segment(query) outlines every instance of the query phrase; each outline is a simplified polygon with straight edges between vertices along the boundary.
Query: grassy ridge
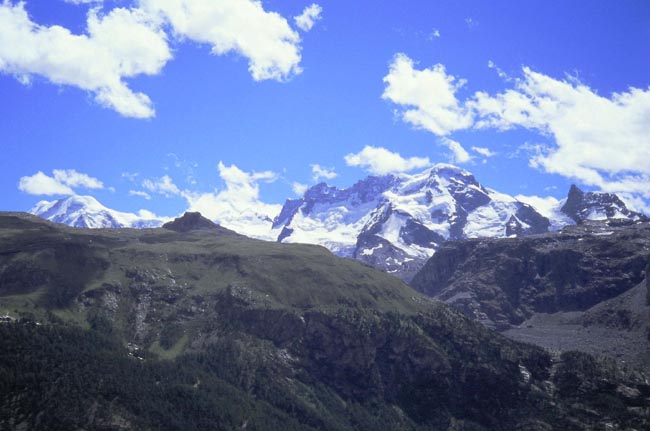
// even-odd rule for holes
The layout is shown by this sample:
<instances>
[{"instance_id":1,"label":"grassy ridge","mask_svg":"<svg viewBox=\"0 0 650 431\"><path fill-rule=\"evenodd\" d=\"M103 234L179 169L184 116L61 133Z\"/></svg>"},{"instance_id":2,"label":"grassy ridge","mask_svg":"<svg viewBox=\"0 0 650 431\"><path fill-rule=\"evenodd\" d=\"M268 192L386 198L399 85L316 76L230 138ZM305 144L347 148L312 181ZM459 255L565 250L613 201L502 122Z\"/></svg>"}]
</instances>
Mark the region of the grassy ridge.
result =
<instances>
[{"instance_id":1,"label":"grassy ridge","mask_svg":"<svg viewBox=\"0 0 650 431\"><path fill-rule=\"evenodd\" d=\"M599 364L585 360L571 362L589 367L589 373L557 372L550 354L539 348L506 340L441 304L425 298L396 279L351 260L337 258L320 246L269 244L218 230L175 232L164 229L91 231L68 228L17 214L0 214L0 312L22 318L21 323L0 323L0 429L173 430L207 429L431 430L595 429L612 420L622 426L642 428L650 423L647 413L629 410L650 395L649 386L616 373L601 373ZM601 392L612 385L627 388L604 405ZM581 391L570 390L577 380Z\"/></svg>"}]
</instances>

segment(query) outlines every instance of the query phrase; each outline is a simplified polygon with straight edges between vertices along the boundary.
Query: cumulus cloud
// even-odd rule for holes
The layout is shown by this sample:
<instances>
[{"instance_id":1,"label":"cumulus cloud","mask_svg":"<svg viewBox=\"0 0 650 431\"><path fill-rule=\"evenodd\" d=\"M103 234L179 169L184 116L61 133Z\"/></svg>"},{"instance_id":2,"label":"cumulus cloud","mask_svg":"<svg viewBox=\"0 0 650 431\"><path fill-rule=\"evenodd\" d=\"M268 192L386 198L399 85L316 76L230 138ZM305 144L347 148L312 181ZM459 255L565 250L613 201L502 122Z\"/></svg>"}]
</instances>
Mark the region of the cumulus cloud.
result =
<instances>
[{"instance_id":1,"label":"cumulus cloud","mask_svg":"<svg viewBox=\"0 0 650 431\"><path fill-rule=\"evenodd\" d=\"M387 84L381 97L403 107L398 113L404 121L418 128L422 128L440 136L444 136L454 131L471 127L473 120L471 112L462 105L456 96L457 91L465 84L465 80L459 80L446 72L444 65L440 64L421 70L416 69L413 61L404 54L397 54L389 66L389 73L382 80Z\"/></svg>"},{"instance_id":2,"label":"cumulus cloud","mask_svg":"<svg viewBox=\"0 0 650 431\"><path fill-rule=\"evenodd\" d=\"M142 184L142 187L151 192L160 194L165 196L169 198L175 196L183 196L183 193L173 181L169 175L164 175L163 177L156 179L145 179Z\"/></svg>"},{"instance_id":3,"label":"cumulus cloud","mask_svg":"<svg viewBox=\"0 0 650 431\"><path fill-rule=\"evenodd\" d=\"M399 154L381 147L365 146L358 154L351 153L345 156L344 159L347 165L360 167L373 174L378 175L383 175L391 173L398 173L412 171L410 170L431 166L431 161L427 158L416 157L404 158Z\"/></svg>"},{"instance_id":4,"label":"cumulus cloud","mask_svg":"<svg viewBox=\"0 0 650 431\"><path fill-rule=\"evenodd\" d=\"M246 57L249 62L249 70L255 80L277 79L282 80L301 72L299 65L301 59L300 50L300 37L290 26L286 19L277 13L265 11L261 2L254 0L224 0L207 2L203 0L139 0L140 7L149 14L157 16L169 23L177 36L197 42L211 45L213 54L221 55L233 52Z\"/></svg>"},{"instance_id":5,"label":"cumulus cloud","mask_svg":"<svg viewBox=\"0 0 650 431\"><path fill-rule=\"evenodd\" d=\"M297 27L303 31L307 32L311 30L317 21L321 19L322 7L317 4L312 4L303 10L302 14L294 17L294 21Z\"/></svg>"},{"instance_id":6,"label":"cumulus cloud","mask_svg":"<svg viewBox=\"0 0 650 431\"><path fill-rule=\"evenodd\" d=\"M165 34L154 26L148 16L136 9L115 8L105 15L101 15L94 9L89 11L87 19L87 35L77 35L60 26L42 26L31 21L22 2L16 4L6 1L0 5L0 71L17 77L23 82L29 82L30 76L38 75L55 84L73 86L91 92L100 105L113 109L126 117L147 118L154 116L154 110L150 98L144 94L133 92L123 79L143 74L156 75L171 57Z\"/></svg>"},{"instance_id":7,"label":"cumulus cloud","mask_svg":"<svg viewBox=\"0 0 650 431\"><path fill-rule=\"evenodd\" d=\"M471 129L494 129L503 131L515 128L522 128L536 132L548 142L537 146L535 151L530 153L529 163L532 167L574 179L586 185L596 187L604 191L630 193L650 199L650 162L650 88L642 89L632 88L606 97L574 78L556 79L523 66L521 78L504 77L504 81L511 87L495 95L479 91L461 101L456 95L457 91L465 82L447 74L443 65L417 70L412 60L403 54L397 54L384 81L387 85L382 97L398 105L403 120L440 136L444 136L456 130ZM477 147L474 151L489 158L484 148ZM496 69L501 76L506 75L491 62L487 66Z\"/></svg>"},{"instance_id":8,"label":"cumulus cloud","mask_svg":"<svg viewBox=\"0 0 650 431\"><path fill-rule=\"evenodd\" d=\"M282 206L278 204L270 204L263 202L260 198L259 182L264 182L268 183L276 181L279 175L271 171L255 172L245 172L235 165L226 166L220 161L218 167L219 175L225 184L225 189L207 193L186 194L189 205L189 211L199 211L205 216L216 221L224 226L247 235L268 240L276 239L272 236L271 229L272 219L279 214Z\"/></svg>"},{"instance_id":9,"label":"cumulus cloud","mask_svg":"<svg viewBox=\"0 0 650 431\"><path fill-rule=\"evenodd\" d=\"M264 10L262 3L256 0L223 0L212 2L201 0L138 0L133 8L115 7L105 14L99 6L88 11L85 34L74 34L68 29L58 25L44 26L32 21L26 11L24 2L5 0L0 3L0 73L10 74L23 84L29 84L33 76L39 76L56 85L72 86L91 93L98 104L116 111L125 117L150 118L156 115L150 96L131 89L126 80L141 75L157 75L172 57L167 31L173 33L178 41L187 40L209 44L214 55L236 53L248 59L250 73L255 80L284 80L301 72L300 36L291 27L286 19L277 13ZM301 27L310 28L320 16L321 7L313 3L296 21ZM66 0L74 4L102 3L101 0Z\"/></svg>"},{"instance_id":10,"label":"cumulus cloud","mask_svg":"<svg viewBox=\"0 0 650 431\"><path fill-rule=\"evenodd\" d=\"M18 188L22 191L34 195L73 195L74 191L69 187L60 183L53 178L40 171L31 176L25 176L20 178Z\"/></svg>"},{"instance_id":11,"label":"cumulus cloud","mask_svg":"<svg viewBox=\"0 0 650 431\"><path fill-rule=\"evenodd\" d=\"M19 190L34 195L75 195L73 188L101 189L104 187L102 182L97 179L86 174L80 173L75 170L53 170L53 176L49 176L39 170L35 175L21 177L18 186Z\"/></svg>"},{"instance_id":12,"label":"cumulus cloud","mask_svg":"<svg viewBox=\"0 0 650 431\"><path fill-rule=\"evenodd\" d=\"M650 176L650 100L650 89L644 90L633 88L621 93L615 93L610 97L601 96L589 87L575 80L558 80L524 67L522 79L517 80L514 88L493 96L483 92L477 93L471 105L482 118L475 127L482 128L489 127L504 130L521 127L538 131L553 138L554 145L550 145L531 159L531 164L546 171L577 179L588 185L597 186L607 191L613 188L619 191L639 192L641 188L647 190L647 183Z\"/></svg>"},{"instance_id":13,"label":"cumulus cloud","mask_svg":"<svg viewBox=\"0 0 650 431\"><path fill-rule=\"evenodd\" d=\"M82 187L92 189L102 189L104 186L101 181L84 173L80 173L73 169L63 170L55 169L53 172L54 179L60 183L72 187Z\"/></svg>"},{"instance_id":14,"label":"cumulus cloud","mask_svg":"<svg viewBox=\"0 0 650 431\"><path fill-rule=\"evenodd\" d=\"M258 183L261 181L269 183L277 181L278 175L271 171L255 172L249 173L242 170L235 165L227 166L220 161L218 165L219 175L226 185L226 190L234 196L249 198L256 198L259 194L259 187Z\"/></svg>"},{"instance_id":15,"label":"cumulus cloud","mask_svg":"<svg viewBox=\"0 0 650 431\"><path fill-rule=\"evenodd\" d=\"M561 201L553 196L542 197L534 195L522 195L520 194L515 196L515 199L526 204L530 205L538 211L542 215L550 219L554 218L554 213L559 207Z\"/></svg>"},{"instance_id":16,"label":"cumulus cloud","mask_svg":"<svg viewBox=\"0 0 650 431\"><path fill-rule=\"evenodd\" d=\"M310 165L312 172L312 178L314 182L318 182L322 179L329 180L336 178L338 174L334 170L334 168L330 168L322 167L318 164L312 164Z\"/></svg>"}]
</instances>

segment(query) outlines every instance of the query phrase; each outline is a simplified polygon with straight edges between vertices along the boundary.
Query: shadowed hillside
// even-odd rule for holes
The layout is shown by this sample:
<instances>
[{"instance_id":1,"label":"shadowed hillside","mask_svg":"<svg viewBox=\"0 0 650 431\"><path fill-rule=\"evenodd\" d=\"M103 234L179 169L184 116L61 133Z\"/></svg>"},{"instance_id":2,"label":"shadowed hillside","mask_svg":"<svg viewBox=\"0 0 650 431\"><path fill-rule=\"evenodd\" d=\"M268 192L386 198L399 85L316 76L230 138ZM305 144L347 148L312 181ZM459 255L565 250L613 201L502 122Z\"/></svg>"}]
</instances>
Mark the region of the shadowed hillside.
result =
<instances>
[{"instance_id":1,"label":"shadowed hillside","mask_svg":"<svg viewBox=\"0 0 650 431\"><path fill-rule=\"evenodd\" d=\"M568 353L556 357L537 347L512 341L490 331L443 304L423 296L396 279L349 259L339 259L320 246L273 244L246 238L221 229L193 229L191 219L175 223L183 229L109 230L83 230L57 225L21 214L0 213L0 315L8 315L0 329L0 429L172 430L235 429L260 430L498 430L597 429L610 422L621 428L642 429L650 424L647 406L650 388L639 376L583 354Z\"/></svg>"}]
</instances>

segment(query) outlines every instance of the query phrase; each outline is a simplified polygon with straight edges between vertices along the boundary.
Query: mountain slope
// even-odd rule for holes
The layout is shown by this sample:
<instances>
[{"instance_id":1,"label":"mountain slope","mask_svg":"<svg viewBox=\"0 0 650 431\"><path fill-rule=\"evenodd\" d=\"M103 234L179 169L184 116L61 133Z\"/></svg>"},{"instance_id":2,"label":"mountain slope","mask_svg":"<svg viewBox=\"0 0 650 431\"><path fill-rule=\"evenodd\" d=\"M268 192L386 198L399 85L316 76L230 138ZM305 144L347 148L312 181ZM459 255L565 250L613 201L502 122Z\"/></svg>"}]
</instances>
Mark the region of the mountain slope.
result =
<instances>
[{"instance_id":1,"label":"mountain slope","mask_svg":"<svg viewBox=\"0 0 650 431\"><path fill-rule=\"evenodd\" d=\"M578 224L590 220L622 219L635 220L642 220L647 218L643 214L629 210L624 203L615 194L609 193L599 193L589 192L585 193L576 186L572 185L569 191L567 198L562 204L560 210Z\"/></svg>"},{"instance_id":2,"label":"mountain slope","mask_svg":"<svg viewBox=\"0 0 650 431\"><path fill-rule=\"evenodd\" d=\"M615 219L646 220L642 214L629 210L616 195L607 193L583 192L573 185L566 200L561 201L545 215L530 205L481 185L470 172L451 165L439 164L430 169L415 175L389 175L382 177L368 177L350 188L341 190L323 183L309 189L301 199L288 200L272 226L278 233L278 241L322 244L339 255L351 257L409 281L413 276L445 241L469 238L490 238L524 236L556 230L568 225L594 220Z\"/></svg>"},{"instance_id":3,"label":"mountain slope","mask_svg":"<svg viewBox=\"0 0 650 431\"><path fill-rule=\"evenodd\" d=\"M519 339L553 348L584 347L586 351L625 358L628 362L641 363L650 370L650 358L646 354L650 345L650 302L646 303L647 274L650 269L650 222L590 221L555 232L522 238L480 239L447 242L412 280L411 285L417 290L445 302L486 325L502 330Z\"/></svg>"},{"instance_id":4,"label":"mountain slope","mask_svg":"<svg viewBox=\"0 0 650 431\"><path fill-rule=\"evenodd\" d=\"M106 207L90 196L71 196L53 201L41 201L29 212L35 215L56 223L62 223L73 227L90 228L120 228L127 227L138 228L159 227L165 221L148 214L138 215L131 213L120 212Z\"/></svg>"},{"instance_id":5,"label":"mountain slope","mask_svg":"<svg viewBox=\"0 0 650 431\"><path fill-rule=\"evenodd\" d=\"M644 215L629 210L615 194L584 192L572 185L567 198L543 214L535 208L512 197L485 187L468 171L446 164L440 164L415 175L388 175L380 177L371 176L344 190L321 183L307 190L302 199L288 199L273 221L268 216L260 215L244 201L239 205L226 205L213 211L221 226L254 238L291 243L321 244L339 256L351 257L408 281L445 241L465 238L521 236L545 232L588 220L621 218L631 220L644 220ZM91 197L74 196L51 202L41 201L31 212L48 220L78 227L159 227L164 221L146 213L141 216L108 209ZM274 205L265 205L266 210L273 211Z\"/></svg>"},{"instance_id":6,"label":"mountain slope","mask_svg":"<svg viewBox=\"0 0 650 431\"><path fill-rule=\"evenodd\" d=\"M511 197L486 188L477 182L471 173L451 165L440 164L417 175L369 177L348 189L339 190L321 183L307 191L302 199L288 200L273 226L279 232L278 241L317 243L327 247L339 255L352 257L393 274L408 278L424 263L445 240L469 237L485 237L521 235L548 231L550 222L533 208Z\"/></svg>"},{"instance_id":7,"label":"mountain slope","mask_svg":"<svg viewBox=\"0 0 650 431\"><path fill-rule=\"evenodd\" d=\"M650 424L650 416L639 407L650 394L650 387L632 375L587 356L567 354L555 358L540 348L507 340L440 303L428 300L396 279L349 259L339 259L322 247L271 243L253 240L216 229L89 230L68 228L23 215L2 213L0 217L0 315L22 319L17 323L0 323L0 428L15 429L154 430L234 429L425 430L599 429L611 422L620 428L644 428Z\"/></svg>"}]
</instances>

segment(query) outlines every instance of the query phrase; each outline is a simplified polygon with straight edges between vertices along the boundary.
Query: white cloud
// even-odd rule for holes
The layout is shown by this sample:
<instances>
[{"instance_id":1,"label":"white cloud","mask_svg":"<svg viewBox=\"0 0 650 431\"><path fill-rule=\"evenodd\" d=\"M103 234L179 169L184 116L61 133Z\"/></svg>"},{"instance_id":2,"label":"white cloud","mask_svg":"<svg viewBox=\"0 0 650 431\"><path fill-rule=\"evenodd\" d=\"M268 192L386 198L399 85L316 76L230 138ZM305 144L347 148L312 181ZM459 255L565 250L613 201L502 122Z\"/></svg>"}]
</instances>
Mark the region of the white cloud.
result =
<instances>
[{"instance_id":1,"label":"white cloud","mask_svg":"<svg viewBox=\"0 0 650 431\"><path fill-rule=\"evenodd\" d=\"M257 197L259 192L258 182L263 181L268 183L275 182L279 178L277 174L271 171L254 172L248 173L239 169L236 165L226 166L220 161L218 165L219 174L226 184L227 190L233 193L249 197Z\"/></svg>"},{"instance_id":2,"label":"white cloud","mask_svg":"<svg viewBox=\"0 0 650 431\"><path fill-rule=\"evenodd\" d=\"M41 170L32 176L25 176L20 178L18 188L22 191L34 195L75 195L74 191L69 187L59 182L53 178L45 174Z\"/></svg>"},{"instance_id":3,"label":"white cloud","mask_svg":"<svg viewBox=\"0 0 650 431\"><path fill-rule=\"evenodd\" d=\"M491 61L487 67L494 68L510 87L496 96L480 91L465 100L459 100L455 95L464 82L446 73L444 66L439 64L427 69L415 70L413 61L403 54L397 54L390 66L389 74L383 80L388 84L382 96L403 108L401 115L404 121L443 137L453 131L473 128L505 130L522 128L537 132L551 142L536 145L529 155L529 162L532 167L574 179L586 185L617 193L630 193L650 199L650 136L650 88L643 89L633 88L605 97L574 78L558 80L524 66L521 79L509 78ZM478 148L473 150L486 157L484 149ZM456 156L464 157L461 151Z\"/></svg>"},{"instance_id":4,"label":"white cloud","mask_svg":"<svg viewBox=\"0 0 650 431\"><path fill-rule=\"evenodd\" d=\"M63 170L55 169L53 172L54 179L60 183L72 187L82 187L92 189L102 189L104 186L101 181L86 174L80 173L73 169Z\"/></svg>"},{"instance_id":5,"label":"white cloud","mask_svg":"<svg viewBox=\"0 0 650 431\"><path fill-rule=\"evenodd\" d=\"M472 146L471 149L475 152L482 156L487 158L492 157L496 155L496 153L485 147L480 147Z\"/></svg>"},{"instance_id":6,"label":"white cloud","mask_svg":"<svg viewBox=\"0 0 650 431\"><path fill-rule=\"evenodd\" d=\"M403 110L399 112L403 121L441 136L447 135L454 131L471 127L473 120L471 112L461 105L455 93L465 84L465 80L458 80L453 76L447 74L445 68L441 63L427 69L415 70L413 61L404 54L397 54L390 65L388 74L382 79L387 85L381 97L401 106Z\"/></svg>"},{"instance_id":7,"label":"white cloud","mask_svg":"<svg viewBox=\"0 0 650 431\"><path fill-rule=\"evenodd\" d=\"M442 145L446 146L451 152L451 163L465 163L471 160L472 157L469 154L462 146L459 142L453 140L445 137L442 137L440 140Z\"/></svg>"},{"instance_id":8,"label":"white cloud","mask_svg":"<svg viewBox=\"0 0 650 431\"><path fill-rule=\"evenodd\" d=\"M137 213L138 217L143 219L164 220L167 218L165 217L161 217L150 211L145 209L139 209Z\"/></svg>"},{"instance_id":9,"label":"white cloud","mask_svg":"<svg viewBox=\"0 0 650 431\"><path fill-rule=\"evenodd\" d=\"M415 169L431 166L431 161L427 158L413 157L406 159L399 154L381 147L365 146L358 154L350 153L343 158L348 166L358 166L375 175L383 175L391 173L397 173L406 172Z\"/></svg>"},{"instance_id":10,"label":"white cloud","mask_svg":"<svg viewBox=\"0 0 650 431\"><path fill-rule=\"evenodd\" d=\"M312 4L304 9L301 15L294 17L294 21L297 27L303 31L307 32L311 30L316 22L321 19L322 7L317 4Z\"/></svg>"},{"instance_id":11,"label":"white cloud","mask_svg":"<svg viewBox=\"0 0 650 431\"><path fill-rule=\"evenodd\" d=\"M214 55L220 55L235 52L249 59L249 70L255 80L275 79L281 80L301 72L299 65L301 59L300 50L300 37L290 26L285 18L277 13L264 11L261 2L254 0L224 0L207 2L203 0L139 0L140 7L148 13L159 16L168 22L177 36L197 42L210 44Z\"/></svg>"},{"instance_id":12,"label":"white cloud","mask_svg":"<svg viewBox=\"0 0 650 431\"><path fill-rule=\"evenodd\" d=\"M14 75L22 82L28 82L31 75L40 75L55 84L73 86L92 93L99 104L112 109L127 117L146 118L154 116L154 110L149 97L142 93L134 93L122 79L144 74L156 75L171 57L165 34L156 28L148 17L138 9L115 8L101 17L94 8L87 15L87 35L76 35L61 26L41 26L31 21L22 3L13 4L6 1L0 5L0 72Z\"/></svg>"},{"instance_id":13,"label":"white cloud","mask_svg":"<svg viewBox=\"0 0 650 431\"><path fill-rule=\"evenodd\" d=\"M189 211L196 211L226 227L247 235L268 240L274 240L271 230L272 219L279 214L283 205L275 204L268 204L260 200L259 193L259 182L274 182L279 177L276 173L269 171L248 173L234 165L226 166L220 161L218 167L220 177L225 182L225 190L208 193L186 194L189 205Z\"/></svg>"},{"instance_id":14,"label":"white cloud","mask_svg":"<svg viewBox=\"0 0 650 431\"><path fill-rule=\"evenodd\" d=\"M334 170L334 168L330 168L322 167L318 164L312 164L310 165L312 172L312 178L314 182L319 182L320 179L330 180L336 178L338 174Z\"/></svg>"},{"instance_id":15,"label":"white cloud","mask_svg":"<svg viewBox=\"0 0 650 431\"><path fill-rule=\"evenodd\" d=\"M615 93L610 97L603 97L587 86L576 81L558 80L524 67L523 78L516 81L515 87L495 96L480 91L469 104L482 119L475 126L482 129L487 127L505 130L520 126L553 138L554 145L547 145L531 158L531 165L549 172L577 179L585 184L599 187L606 191L642 193L650 198L647 185L650 175L650 89L644 90L633 88L621 93Z\"/></svg>"},{"instance_id":16,"label":"white cloud","mask_svg":"<svg viewBox=\"0 0 650 431\"><path fill-rule=\"evenodd\" d=\"M291 184L293 192L298 196L303 196L305 192L310 188L307 184L303 184L298 182L294 182Z\"/></svg>"},{"instance_id":17,"label":"white cloud","mask_svg":"<svg viewBox=\"0 0 650 431\"><path fill-rule=\"evenodd\" d=\"M502 79L510 81L512 79L497 65L491 60L489 60L487 64L488 68L495 70L498 76Z\"/></svg>"},{"instance_id":18,"label":"white cloud","mask_svg":"<svg viewBox=\"0 0 650 431\"><path fill-rule=\"evenodd\" d=\"M248 59L250 72L255 80L275 79L284 80L301 72L300 37L291 27L286 19L277 13L265 11L260 0L224 0L208 2L201 0L137 0L134 8L114 8L106 13L101 12L101 6L91 8L88 13L85 34L74 34L68 29L58 25L44 26L32 21L25 10L24 2L15 3L11 0L4 0L0 5L0 73L12 74L20 83L29 84L33 76L41 76L53 84L72 86L91 93L96 102L127 117L150 118L155 116L154 104L146 94L132 90L125 80L140 75L157 75L172 57L165 30L173 31L178 40L186 39L211 45L213 55L236 53ZM298 22L305 26L312 25L320 16L320 6L314 4L307 8ZM102 3L102 0L66 0L73 4Z\"/></svg>"},{"instance_id":19,"label":"white cloud","mask_svg":"<svg viewBox=\"0 0 650 431\"><path fill-rule=\"evenodd\" d=\"M534 208L542 215L550 219L554 217L555 212L559 206L560 200L554 197L550 196L546 197L542 197L533 195L531 196L523 195L519 194L519 195L514 196L518 201L529 204Z\"/></svg>"},{"instance_id":20,"label":"white cloud","mask_svg":"<svg viewBox=\"0 0 650 431\"><path fill-rule=\"evenodd\" d=\"M151 192L161 194L167 197L179 196L183 196L185 194L174 183L172 179L168 175L164 175L164 176L158 179L153 180L149 179L145 179L142 184L145 189Z\"/></svg>"},{"instance_id":21,"label":"white cloud","mask_svg":"<svg viewBox=\"0 0 650 431\"><path fill-rule=\"evenodd\" d=\"M129 195L134 196L141 197L147 200L151 200L151 196L146 192L142 191L130 190L129 193Z\"/></svg>"},{"instance_id":22,"label":"white cloud","mask_svg":"<svg viewBox=\"0 0 650 431\"><path fill-rule=\"evenodd\" d=\"M20 191L35 195L75 195L73 188L101 189L104 188L103 183L99 180L86 174L80 173L73 169L64 170L54 169L53 176L49 176L40 171L33 175L20 177L18 187Z\"/></svg>"},{"instance_id":23,"label":"white cloud","mask_svg":"<svg viewBox=\"0 0 650 431\"><path fill-rule=\"evenodd\" d=\"M432 38L439 38L441 37L441 33L440 33L439 29L433 29L433 30L430 35L429 39L432 40L434 39Z\"/></svg>"},{"instance_id":24,"label":"white cloud","mask_svg":"<svg viewBox=\"0 0 650 431\"><path fill-rule=\"evenodd\" d=\"M650 216L650 202L641 198L637 195L630 193L623 192L619 192L617 195L621 198L626 205L628 209L635 211L640 212L646 215Z\"/></svg>"}]
</instances>

